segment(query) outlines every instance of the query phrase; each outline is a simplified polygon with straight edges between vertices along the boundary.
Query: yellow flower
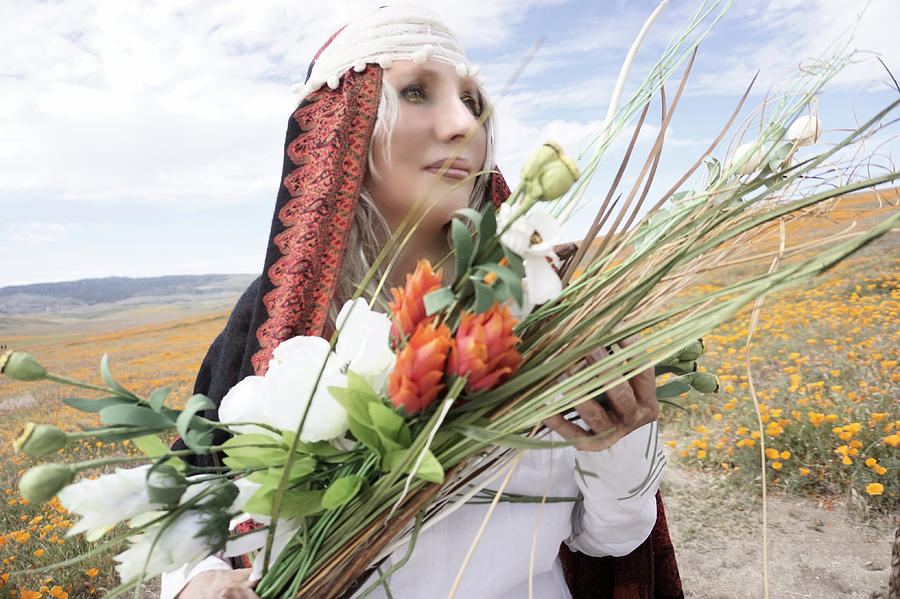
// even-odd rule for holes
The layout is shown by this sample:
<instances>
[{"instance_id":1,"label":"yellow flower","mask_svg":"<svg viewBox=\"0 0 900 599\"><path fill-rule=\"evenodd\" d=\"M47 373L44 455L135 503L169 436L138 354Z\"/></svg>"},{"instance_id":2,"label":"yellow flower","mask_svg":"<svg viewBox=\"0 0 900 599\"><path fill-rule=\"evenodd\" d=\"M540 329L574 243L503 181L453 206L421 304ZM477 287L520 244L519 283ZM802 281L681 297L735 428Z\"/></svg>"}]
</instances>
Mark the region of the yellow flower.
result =
<instances>
[{"instance_id":1,"label":"yellow flower","mask_svg":"<svg viewBox=\"0 0 900 599\"><path fill-rule=\"evenodd\" d=\"M788 460L791 456L791 452L789 451L782 451L780 454L780 458L783 460Z\"/></svg>"},{"instance_id":2,"label":"yellow flower","mask_svg":"<svg viewBox=\"0 0 900 599\"><path fill-rule=\"evenodd\" d=\"M877 460L874 458L870 457L865 460L865 465L868 467L873 467L877 464Z\"/></svg>"},{"instance_id":3,"label":"yellow flower","mask_svg":"<svg viewBox=\"0 0 900 599\"><path fill-rule=\"evenodd\" d=\"M845 465L850 465L853 463L851 459L849 458L850 457L844 456L842 460L842 463Z\"/></svg>"},{"instance_id":4,"label":"yellow flower","mask_svg":"<svg viewBox=\"0 0 900 599\"><path fill-rule=\"evenodd\" d=\"M777 462L773 462L771 465L773 469L778 470L782 468L782 464L783 463L775 461Z\"/></svg>"},{"instance_id":5,"label":"yellow flower","mask_svg":"<svg viewBox=\"0 0 900 599\"><path fill-rule=\"evenodd\" d=\"M900 443L900 434L893 434L883 438L883 441L893 447L897 447Z\"/></svg>"},{"instance_id":6,"label":"yellow flower","mask_svg":"<svg viewBox=\"0 0 900 599\"><path fill-rule=\"evenodd\" d=\"M700 459L702 459L706 457L707 453L705 450L700 450L699 452L698 450L697 457Z\"/></svg>"},{"instance_id":7,"label":"yellow flower","mask_svg":"<svg viewBox=\"0 0 900 599\"><path fill-rule=\"evenodd\" d=\"M884 475L887 471L887 469L879 465L876 465L874 469L877 475Z\"/></svg>"},{"instance_id":8,"label":"yellow flower","mask_svg":"<svg viewBox=\"0 0 900 599\"><path fill-rule=\"evenodd\" d=\"M884 489L883 485L879 483L871 483L866 486L866 492L870 495L881 495Z\"/></svg>"},{"instance_id":9,"label":"yellow flower","mask_svg":"<svg viewBox=\"0 0 900 599\"><path fill-rule=\"evenodd\" d=\"M773 460L778 458L780 453L776 450L772 448L766 448L765 453L766 457Z\"/></svg>"},{"instance_id":10,"label":"yellow flower","mask_svg":"<svg viewBox=\"0 0 900 599\"><path fill-rule=\"evenodd\" d=\"M807 476L809 475L811 471L810 470L803 467L799 467L798 470L802 476Z\"/></svg>"}]
</instances>

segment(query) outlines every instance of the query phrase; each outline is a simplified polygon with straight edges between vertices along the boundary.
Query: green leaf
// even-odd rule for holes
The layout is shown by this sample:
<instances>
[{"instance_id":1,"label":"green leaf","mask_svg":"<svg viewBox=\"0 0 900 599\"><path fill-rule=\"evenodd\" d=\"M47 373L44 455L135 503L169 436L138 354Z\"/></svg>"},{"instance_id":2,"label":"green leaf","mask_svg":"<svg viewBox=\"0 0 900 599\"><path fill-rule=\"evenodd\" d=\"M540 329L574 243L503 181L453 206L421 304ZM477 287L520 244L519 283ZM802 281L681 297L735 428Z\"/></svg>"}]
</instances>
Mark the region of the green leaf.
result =
<instances>
[{"instance_id":1,"label":"green leaf","mask_svg":"<svg viewBox=\"0 0 900 599\"><path fill-rule=\"evenodd\" d=\"M477 228L478 236L477 247L475 251L475 256L479 258L489 242L493 239L497 232L496 215L493 205L487 205L483 211L481 221Z\"/></svg>"},{"instance_id":2,"label":"green leaf","mask_svg":"<svg viewBox=\"0 0 900 599\"><path fill-rule=\"evenodd\" d=\"M127 390L114 380L110 371L108 361L108 354L104 353L101 359L100 368L101 376L108 386L118 394L122 396L137 399L137 397L131 392Z\"/></svg>"},{"instance_id":3,"label":"green leaf","mask_svg":"<svg viewBox=\"0 0 900 599\"><path fill-rule=\"evenodd\" d=\"M202 410L206 410L215 409L215 404L207 396L200 394L195 394L187 402L184 409L177 418L176 423L177 429L179 433L183 438L187 439L190 425L195 425L204 422L198 418L195 418L196 413ZM207 425L203 430L209 429Z\"/></svg>"},{"instance_id":4,"label":"green leaf","mask_svg":"<svg viewBox=\"0 0 900 599\"><path fill-rule=\"evenodd\" d=\"M478 266L477 272L482 270L496 274L501 281L507 286L510 292L520 306L523 305L523 294L521 282L523 279L509 268L495 264L483 264Z\"/></svg>"},{"instance_id":5,"label":"green leaf","mask_svg":"<svg viewBox=\"0 0 900 599\"><path fill-rule=\"evenodd\" d=\"M475 300L473 309L475 314L480 314L485 312L493 306L496 299L493 289L484 283L473 279L472 281L475 292Z\"/></svg>"},{"instance_id":6,"label":"green leaf","mask_svg":"<svg viewBox=\"0 0 900 599\"><path fill-rule=\"evenodd\" d=\"M279 515L279 518L301 518L319 513L325 509L322 503L324 491L317 490L313 491L285 491ZM254 513L245 506L244 511L248 513ZM271 506L269 510L271 513Z\"/></svg>"},{"instance_id":7,"label":"green leaf","mask_svg":"<svg viewBox=\"0 0 900 599\"><path fill-rule=\"evenodd\" d=\"M373 403L369 405L369 413L372 419L373 427L379 434L382 438L390 440L402 447L408 447L411 442L411 435L408 427L403 417L393 410L382 404Z\"/></svg>"},{"instance_id":8,"label":"green leaf","mask_svg":"<svg viewBox=\"0 0 900 599\"><path fill-rule=\"evenodd\" d=\"M465 208L454 211L454 215L458 215L463 216L467 218L474 224L476 228L480 227L482 217L482 213L470 208Z\"/></svg>"},{"instance_id":9,"label":"green leaf","mask_svg":"<svg viewBox=\"0 0 900 599\"><path fill-rule=\"evenodd\" d=\"M68 405L82 411L96 413L109 406L126 404L131 406L135 403L133 400L120 397L110 397L94 399L88 398L80 398L74 397L64 399L63 402Z\"/></svg>"},{"instance_id":10,"label":"green leaf","mask_svg":"<svg viewBox=\"0 0 900 599\"><path fill-rule=\"evenodd\" d=\"M768 154L768 166L774 173L780 170L783 162L790 152L793 147L792 143L787 141L776 144Z\"/></svg>"},{"instance_id":11,"label":"green leaf","mask_svg":"<svg viewBox=\"0 0 900 599\"><path fill-rule=\"evenodd\" d=\"M263 434L252 433L237 435L227 440L223 445L223 451L243 468L249 468L266 467L284 463L287 455L287 448L271 437Z\"/></svg>"},{"instance_id":12,"label":"green leaf","mask_svg":"<svg viewBox=\"0 0 900 599\"><path fill-rule=\"evenodd\" d=\"M657 386L656 395L658 399L665 399L675 397L687 392L690 391L691 387L688 383L678 380L672 380L658 387Z\"/></svg>"},{"instance_id":13,"label":"green leaf","mask_svg":"<svg viewBox=\"0 0 900 599\"><path fill-rule=\"evenodd\" d=\"M364 480L361 476L355 475L348 475L332 482L325 491L321 499L322 506L327 510L332 510L345 504L356 496L359 491L362 487Z\"/></svg>"},{"instance_id":14,"label":"green leaf","mask_svg":"<svg viewBox=\"0 0 900 599\"><path fill-rule=\"evenodd\" d=\"M521 278L524 278L525 274L524 267L524 259L520 256L505 246L501 244L503 254L506 258L508 263L508 267Z\"/></svg>"},{"instance_id":15,"label":"green leaf","mask_svg":"<svg viewBox=\"0 0 900 599\"><path fill-rule=\"evenodd\" d=\"M426 450L426 454L416 472L415 476L429 482L442 483L444 479L444 471L440 463L430 450ZM384 470L388 471L392 470L402 462L408 449L400 449L388 453L384 459ZM418 454L407 466L404 470L404 474L410 474L415 463L418 458Z\"/></svg>"},{"instance_id":16,"label":"green leaf","mask_svg":"<svg viewBox=\"0 0 900 599\"><path fill-rule=\"evenodd\" d=\"M473 254L473 242L471 233L459 219L453 219L451 222L451 235L454 250L457 276L457 281L468 272Z\"/></svg>"},{"instance_id":17,"label":"green leaf","mask_svg":"<svg viewBox=\"0 0 900 599\"><path fill-rule=\"evenodd\" d=\"M159 413L161 410L167 396L171 390L171 386L164 386L152 392L149 398L149 405L153 411Z\"/></svg>"},{"instance_id":18,"label":"green leaf","mask_svg":"<svg viewBox=\"0 0 900 599\"><path fill-rule=\"evenodd\" d=\"M455 301L455 296L452 290L447 287L442 287L427 294L423 298L426 314L430 316L439 312L444 309Z\"/></svg>"},{"instance_id":19,"label":"green leaf","mask_svg":"<svg viewBox=\"0 0 900 599\"><path fill-rule=\"evenodd\" d=\"M120 404L118 405L111 405L102 409L99 413L101 422L111 425L137 426L162 430L169 428L174 424L171 420L164 415L156 413L147 407L130 404Z\"/></svg>"},{"instance_id":20,"label":"green leaf","mask_svg":"<svg viewBox=\"0 0 900 599\"><path fill-rule=\"evenodd\" d=\"M142 435L144 436L133 437L131 441L137 448L154 461L164 456L170 452L170 448L156 435ZM185 470L185 464L183 460L177 457L171 457L166 462L175 468L179 473L184 474Z\"/></svg>"},{"instance_id":21,"label":"green leaf","mask_svg":"<svg viewBox=\"0 0 900 599\"><path fill-rule=\"evenodd\" d=\"M385 453L385 449L380 436L374 428L369 424L363 423L352 417L348 417L349 429L355 438L381 458Z\"/></svg>"},{"instance_id":22,"label":"green leaf","mask_svg":"<svg viewBox=\"0 0 900 599\"><path fill-rule=\"evenodd\" d=\"M708 170L708 174L706 188L708 189L716 183L721 173L721 166L719 162L716 158L709 158L704 161Z\"/></svg>"}]
</instances>

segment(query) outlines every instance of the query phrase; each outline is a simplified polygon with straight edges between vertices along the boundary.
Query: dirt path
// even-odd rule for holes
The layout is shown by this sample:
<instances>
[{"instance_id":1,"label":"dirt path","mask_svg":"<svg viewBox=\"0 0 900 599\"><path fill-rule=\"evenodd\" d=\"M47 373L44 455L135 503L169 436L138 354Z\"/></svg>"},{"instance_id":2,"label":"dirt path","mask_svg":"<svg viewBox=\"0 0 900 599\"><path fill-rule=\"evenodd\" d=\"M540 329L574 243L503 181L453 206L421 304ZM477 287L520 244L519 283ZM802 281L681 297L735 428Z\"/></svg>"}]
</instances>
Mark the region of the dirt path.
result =
<instances>
[{"instance_id":1,"label":"dirt path","mask_svg":"<svg viewBox=\"0 0 900 599\"><path fill-rule=\"evenodd\" d=\"M891 545L900 515L886 516L867 514L861 502L848 499L829 509L810 499L770 494L768 502L769 588L771 598L868 599L887 597ZM679 469L671 459L662 487L667 515L687 598L732 599L763 597L761 503L758 490L741 489L713 475Z\"/></svg>"}]
</instances>

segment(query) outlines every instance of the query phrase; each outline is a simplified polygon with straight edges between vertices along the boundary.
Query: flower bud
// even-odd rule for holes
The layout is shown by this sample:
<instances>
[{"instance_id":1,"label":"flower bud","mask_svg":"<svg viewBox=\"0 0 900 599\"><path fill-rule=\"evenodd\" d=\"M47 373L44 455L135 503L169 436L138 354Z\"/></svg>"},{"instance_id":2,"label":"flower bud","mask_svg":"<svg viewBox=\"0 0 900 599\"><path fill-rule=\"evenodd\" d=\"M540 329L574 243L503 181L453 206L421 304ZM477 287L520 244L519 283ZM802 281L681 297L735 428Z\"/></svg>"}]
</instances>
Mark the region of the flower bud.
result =
<instances>
[{"instance_id":1,"label":"flower bud","mask_svg":"<svg viewBox=\"0 0 900 599\"><path fill-rule=\"evenodd\" d=\"M148 498L151 502L165 504L177 504L187 487L187 481L175 468L167 464L162 464L154 467L148 472L146 481Z\"/></svg>"},{"instance_id":2,"label":"flower bud","mask_svg":"<svg viewBox=\"0 0 900 599\"><path fill-rule=\"evenodd\" d=\"M13 443L14 450L32 457L37 457L53 453L65 446L67 439L66 433L59 428L46 425L39 425L29 421L25 426L19 437Z\"/></svg>"},{"instance_id":3,"label":"flower bud","mask_svg":"<svg viewBox=\"0 0 900 599\"><path fill-rule=\"evenodd\" d=\"M576 163L569 157L561 155L557 159L545 164L534 180L539 183L539 187L535 189L536 193L532 194L533 199L537 201L553 201L566 193L579 177L580 173Z\"/></svg>"},{"instance_id":4,"label":"flower bud","mask_svg":"<svg viewBox=\"0 0 900 599\"><path fill-rule=\"evenodd\" d=\"M820 120L814 115L803 115L794 121L787 131L786 138L800 146L807 145L814 143L818 140L822 130L822 125Z\"/></svg>"},{"instance_id":5,"label":"flower bud","mask_svg":"<svg viewBox=\"0 0 900 599\"><path fill-rule=\"evenodd\" d=\"M34 381L44 379L47 372L29 353L9 350L0 356L0 373L14 380L23 381Z\"/></svg>"},{"instance_id":6,"label":"flower bud","mask_svg":"<svg viewBox=\"0 0 900 599\"><path fill-rule=\"evenodd\" d=\"M698 339L681 350L680 350L676 356L676 360L681 361L695 361L705 353L705 345L702 339Z\"/></svg>"},{"instance_id":7,"label":"flower bud","mask_svg":"<svg viewBox=\"0 0 900 599\"><path fill-rule=\"evenodd\" d=\"M735 171L737 175L745 175L753 173L759 170L763 166L765 159L765 152L762 146L754 148L758 143L755 141L743 144L736 149L729 163L728 169L746 159L740 167Z\"/></svg>"},{"instance_id":8,"label":"flower bud","mask_svg":"<svg viewBox=\"0 0 900 599\"><path fill-rule=\"evenodd\" d=\"M717 393L719 390L719 381L716 375L708 372L694 372L684 376L682 380L689 383L694 389L702 393Z\"/></svg>"},{"instance_id":9,"label":"flower bud","mask_svg":"<svg viewBox=\"0 0 900 599\"><path fill-rule=\"evenodd\" d=\"M32 504L41 504L51 499L68 484L74 479L75 470L70 465L58 463L42 464L28 470L21 478L19 482L20 493Z\"/></svg>"},{"instance_id":10,"label":"flower bud","mask_svg":"<svg viewBox=\"0 0 900 599\"><path fill-rule=\"evenodd\" d=\"M563 151L560 145L553 142L546 142L528 157L521 171L521 179L526 180L532 179L539 173L545 165L561 156Z\"/></svg>"}]
</instances>

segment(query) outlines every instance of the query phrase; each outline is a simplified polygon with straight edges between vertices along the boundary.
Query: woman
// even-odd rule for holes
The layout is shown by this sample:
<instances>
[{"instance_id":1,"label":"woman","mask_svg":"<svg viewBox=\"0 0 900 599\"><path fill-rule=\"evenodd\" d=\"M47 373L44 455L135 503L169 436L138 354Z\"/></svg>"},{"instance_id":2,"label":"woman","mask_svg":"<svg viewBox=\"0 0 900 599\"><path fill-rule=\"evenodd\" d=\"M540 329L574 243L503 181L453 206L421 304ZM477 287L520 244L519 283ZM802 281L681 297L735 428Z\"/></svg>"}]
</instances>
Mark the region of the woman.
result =
<instances>
[{"instance_id":1,"label":"woman","mask_svg":"<svg viewBox=\"0 0 900 599\"><path fill-rule=\"evenodd\" d=\"M289 122L284 169L263 276L248 288L203 362L195 390L218 402L243 377L264 372L277 343L297 335L326 335L332 331L335 311L351 294L387 237L412 209L424 217L400 255L389 280L398 285L421 257L435 262L447 252L446 227L454 210L500 203L510 192L499 174L469 176L492 166L492 126L475 68L464 56L453 33L431 12L417 6L385 7L357 20L336 34L317 55L301 92L302 103ZM614 433L570 449L526 453L506 492L560 496L584 495L580 503L500 503L462 580L457 597L527 597L530 583L535 597L612 597L612 586L625 593L622 597L681 596L673 559L666 580L672 590L654 594L654 563L669 540L652 492L620 501L648 472L647 439L656 435L655 381L649 370L608 392L609 410L592 400L577 407L582 425L555 416L545 424L563 439L579 439L615 427ZM487 507L467 505L422 534L408 563L391 576L388 584L393 597L446 597ZM227 562L212 556L190 571L164 575L162 597L255 597L246 569L233 570ZM589 556L627 555L624 568ZM565 581L562 559L567 560L569 585ZM370 597L389 596L380 588Z\"/></svg>"}]
</instances>

